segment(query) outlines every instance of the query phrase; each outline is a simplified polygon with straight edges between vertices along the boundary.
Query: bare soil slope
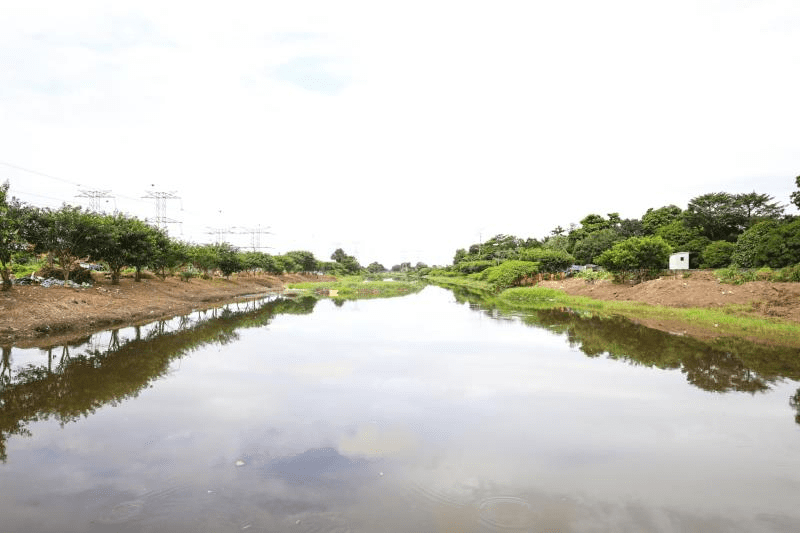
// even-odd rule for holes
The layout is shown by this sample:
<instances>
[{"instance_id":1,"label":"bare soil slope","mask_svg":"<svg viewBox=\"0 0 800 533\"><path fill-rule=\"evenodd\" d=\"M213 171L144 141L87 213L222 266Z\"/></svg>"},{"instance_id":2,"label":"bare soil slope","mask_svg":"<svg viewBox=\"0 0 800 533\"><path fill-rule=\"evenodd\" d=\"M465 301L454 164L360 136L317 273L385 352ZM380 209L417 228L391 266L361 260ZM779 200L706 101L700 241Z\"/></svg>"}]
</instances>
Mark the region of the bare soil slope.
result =
<instances>
[{"instance_id":1,"label":"bare soil slope","mask_svg":"<svg viewBox=\"0 0 800 533\"><path fill-rule=\"evenodd\" d=\"M618 300L635 301L653 305L672 307L686 307L717 308L733 305L743 306L749 314L766 317L777 317L800 323L800 283L778 283L762 281L750 282L740 285L721 284L710 271L693 271L686 279L682 275L665 277L634 285L626 285L614 284L609 281L598 281L594 283L587 283L584 279L571 278L563 280L540 282L540 286L562 289L568 294L588 297L601 300Z\"/></svg>"},{"instance_id":2,"label":"bare soil slope","mask_svg":"<svg viewBox=\"0 0 800 533\"><path fill-rule=\"evenodd\" d=\"M336 279L328 276L283 275L279 276L233 277L229 280L216 278L212 280L193 279L186 282L171 277L163 281L156 279L145 279L138 283L129 278L122 278L119 285L113 285L101 275L96 274L94 287L76 289L63 287L15 286L9 291L0 292L0 343L34 347L43 343L52 344L56 338L77 337L115 325L140 323L189 312L194 309L207 308L243 296L283 290L285 283L304 281L328 281Z\"/></svg>"}]
</instances>

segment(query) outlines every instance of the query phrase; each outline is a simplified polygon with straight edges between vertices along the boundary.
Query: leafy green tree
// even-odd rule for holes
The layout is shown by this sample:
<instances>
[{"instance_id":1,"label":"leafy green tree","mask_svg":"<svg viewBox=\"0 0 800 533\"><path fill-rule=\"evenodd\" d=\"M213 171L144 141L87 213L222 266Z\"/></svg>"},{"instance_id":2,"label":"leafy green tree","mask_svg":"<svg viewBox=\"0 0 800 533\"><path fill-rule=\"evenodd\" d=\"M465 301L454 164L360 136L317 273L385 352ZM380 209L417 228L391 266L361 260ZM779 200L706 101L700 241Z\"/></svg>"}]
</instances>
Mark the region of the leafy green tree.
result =
<instances>
[{"instance_id":1,"label":"leafy green tree","mask_svg":"<svg viewBox=\"0 0 800 533\"><path fill-rule=\"evenodd\" d=\"M741 208L747 220L747 228L760 221L768 219L781 219L784 215L784 207L778 203L773 201L774 197L764 194L759 194L754 191L752 193L738 194L736 198L738 204Z\"/></svg>"},{"instance_id":2,"label":"leafy green tree","mask_svg":"<svg viewBox=\"0 0 800 533\"><path fill-rule=\"evenodd\" d=\"M553 235L555 236L548 237L543 241L542 246L543 249L554 250L559 250L567 253L569 245L569 240L567 236L563 235Z\"/></svg>"},{"instance_id":3,"label":"leafy green tree","mask_svg":"<svg viewBox=\"0 0 800 533\"><path fill-rule=\"evenodd\" d=\"M617 232L621 239L622 240L632 237L644 236L645 232L641 220L637 219L622 219L618 225Z\"/></svg>"},{"instance_id":4,"label":"leafy green tree","mask_svg":"<svg viewBox=\"0 0 800 533\"><path fill-rule=\"evenodd\" d=\"M467 255L467 251L465 249L461 248L456 250L453 261L453 265L457 265L460 261L466 260Z\"/></svg>"},{"instance_id":5,"label":"leafy green tree","mask_svg":"<svg viewBox=\"0 0 800 533\"><path fill-rule=\"evenodd\" d=\"M156 248L156 235L158 231L141 220L121 214L97 216L97 231L90 236L90 245L89 254L92 259L105 262L108 266L111 276L112 284L119 284L121 269L127 265L136 268L136 281L141 280L141 269L154 259Z\"/></svg>"},{"instance_id":6,"label":"leafy green tree","mask_svg":"<svg viewBox=\"0 0 800 533\"><path fill-rule=\"evenodd\" d=\"M173 272L187 263L189 259L189 252L190 246L184 242L171 239L161 230L157 230L153 235L154 246L153 255L150 261L150 265L163 282L169 272Z\"/></svg>"},{"instance_id":7,"label":"leafy green tree","mask_svg":"<svg viewBox=\"0 0 800 533\"><path fill-rule=\"evenodd\" d=\"M204 244L202 245L194 245L189 248L189 260L196 269L202 271L206 277L209 277L212 271L218 267L219 259L213 244Z\"/></svg>"},{"instance_id":8,"label":"leafy green tree","mask_svg":"<svg viewBox=\"0 0 800 533\"><path fill-rule=\"evenodd\" d=\"M767 265L769 254L767 248L769 243L774 241L773 237L777 234L778 222L773 220L768 220L756 224L740 235L736 242L734 251L731 257L732 263L740 267L751 268Z\"/></svg>"},{"instance_id":9,"label":"leafy green tree","mask_svg":"<svg viewBox=\"0 0 800 533\"><path fill-rule=\"evenodd\" d=\"M64 280L68 282L70 271L80 259L88 257L91 253L93 237L99 233L99 216L93 213L84 211L79 207L65 205L57 210L45 209L31 210L29 219L24 232L27 239L34 247L35 253L47 253L55 260L62 271Z\"/></svg>"},{"instance_id":10,"label":"leafy green tree","mask_svg":"<svg viewBox=\"0 0 800 533\"><path fill-rule=\"evenodd\" d=\"M796 191L791 193L790 198L792 203L799 209L800 209L800 191ZM800 176L797 176L795 179L796 186L800 189Z\"/></svg>"},{"instance_id":11,"label":"leafy green tree","mask_svg":"<svg viewBox=\"0 0 800 533\"><path fill-rule=\"evenodd\" d=\"M670 205L654 209L650 207L642 217L641 221L643 230L645 235L655 235L658 229L673 222L681 216L682 210L677 206L670 204Z\"/></svg>"},{"instance_id":12,"label":"leafy green tree","mask_svg":"<svg viewBox=\"0 0 800 533\"><path fill-rule=\"evenodd\" d=\"M745 230L749 221L748 217L736 195L723 192L702 195L692 199L682 217L688 227L697 229L701 234L711 240L724 240L735 242L739 234Z\"/></svg>"},{"instance_id":13,"label":"leafy green tree","mask_svg":"<svg viewBox=\"0 0 800 533\"><path fill-rule=\"evenodd\" d=\"M286 253L286 256L290 257L298 267L299 271L307 273L319 270L319 261L314 256L312 252L299 250L301 251L291 251Z\"/></svg>"},{"instance_id":14,"label":"leafy green tree","mask_svg":"<svg viewBox=\"0 0 800 533\"><path fill-rule=\"evenodd\" d=\"M581 264L587 264L596 262L596 258L605 251L611 248L617 242L622 240L619 235L615 230L607 228L589 233L586 237L575 243L572 254L577 262Z\"/></svg>"},{"instance_id":15,"label":"leafy green tree","mask_svg":"<svg viewBox=\"0 0 800 533\"><path fill-rule=\"evenodd\" d=\"M598 264L612 271L620 271L640 269L662 269L668 266L669 257L672 252L670 245L659 236L647 237L634 237L615 244L611 249L604 252L597 259Z\"/></svg>"},{"instance_id":16,"label":"leafy green tree","mask_svg":"<svg viewBox=\"0 0 800 533\"><path fill-rule=\"evenodd\" d=\"M727 241L713 241L705 247L702 253L703 260L701 266L703 268L723 268L730 265L732 256L736 247L736 245Z\"/></svg>"},{"instance_id":17,"label":"leafy green tree","mask_svg":"<svg viewBox=\"0 0 800 533\"><path fill-rule=\"evenodd\" d=\"M335 270L344 274L353 274L357 273L362 269L355 257L347 254L340 248L337 248L330 257L337 264Z\"/></svg>"},{"instance_id":18,"label":"leafy green tree","mask_svg":"<svg viewBox=\"0 0 800 533\"><path fill-rule=\"evenodd\" d=\"M242 271L244 267L238 252L238 248L228 243L223 242L214 245L214 251L218 259L217 265L224 277L229 278L231 274Z\"/></svg>"},{"instance_id":19,"label":"leafy green tree","mask_svg":"<svg viewBox=\"0 0 800 533\"><path fill-rule=\"evenodd\" d=\"M675 219L670 223L661 227L656 231L656 235L661 237L676 251L690 252L690 268L698 268L702 261L702 257L703 251L710 241L707 237L703 236L698 229L688 227L683 219Z\"/></svg>"},{"instance_id":20,"label":"leafy green tree","mask_svg":"<svg viewBox=\"0 0 800 533\"><path fill-rule=\"evenodd\" d=\"M372 273L376 273L385 272L386 268L381 264L377 262L372 262L366 268L368 272Z\"/></svg>"},{"instance_id":21,"label":"leafy green tree","mask_svg":"<svg viewBox=\"0 0 800 533\"><path fill-rule=\"evenodd\" d=\"M773 268L780 268L800 263L800 218L791 221L781 223L774 220L767 220L756 224L743 233L737 241L731 262L739 266L747 268L755 268L765 266Z\"/></svg>"},{"instance_id":22,"label":"leafy green tree","mask_svg":"<svg viewBox=\"0 0 800 533\"><path fill-rule=\"evenodd\" d=\"M25 243L21 229L23 221L23 209L20 203L15 199L9 200L7 195L10 183L6 182L0 185L0 277L2 277L2 291L11 289L11 265L13 254L24 249Z\"/></svg>"},{"instance_id":23,"label":"leafy green tree","mask_svg":"<svg viewBox=\"0 0 800 533\"><path fill-rule=\"evenodd\" d=\"M301 267L291 256L285 254L281 255L273 256L273 259L276 265L276 269L278 269L280 273L286 272L287 273L292 273L299 272Z\"/></svg>"}]
</instances>

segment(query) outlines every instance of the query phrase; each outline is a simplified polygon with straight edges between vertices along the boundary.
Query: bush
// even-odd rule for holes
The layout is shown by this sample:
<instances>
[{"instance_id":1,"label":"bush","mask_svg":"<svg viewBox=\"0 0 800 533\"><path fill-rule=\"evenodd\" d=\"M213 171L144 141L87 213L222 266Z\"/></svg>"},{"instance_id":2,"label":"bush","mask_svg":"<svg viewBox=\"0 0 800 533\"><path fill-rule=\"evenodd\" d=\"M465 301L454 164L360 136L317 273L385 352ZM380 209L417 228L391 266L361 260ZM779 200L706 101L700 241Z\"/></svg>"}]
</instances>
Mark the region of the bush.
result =
<instances>
[{"instance_id":1,"label":"bush","mask_svg":"<svg viewBox=\"0 0 800 533\"><path fill-rule=\"evenodd\" d=\"M467 274L471 274L481 272L486 269L496 265L495 261L485 260L479 260L475 261L463 261L454 266L455 269L462 273Z\"/></svg>"},{"instance_id":2,"label":"bush","mask_svg":"<svg viewBox=\"0 0 800 533\"><path fill-rule=\"evenodd\" d=\"M773 281L780 282L800 282L800 264L797 265L786 267L774 273L773 277Z\"/></svg>"},{"instance_id":3,"label":"bush","mask_svg":"<svg viewBox=\"0 0 800 533\"><path fill-rule=\"evenodd\" d=\"M732 267L714 271L715 275L720 282L723 283L738 285L744 283L758 280L755 271Z\"/></svg>"},{"instance_id":4,"label":"bush","mask_svg":"<svg viewBox=\"0 0 800 533\"><path fill-rule=\"evenodd\" d=\"M672 250L663 238L657 237L633 237L614 245L611 249L604 252L597 258L597 263L609 270L616 271L649 270L661 270L667 267L669 256Z\"/></svg>"},{"instance_id":5,"label":"bush","mask_svg":"<svg viewBox=\"0 0 800 533\"><path fill-rule=\"evenodd\" d=\"M518 285L524 279L533 276L539 272L539 267L538 263L528 261L510 260L493 267L488 268L475 275L476 278L487 282L491 285L493 289L498 290Z\"/></svg>"},{"instance_id":6,"label":"bush","mask_svg":"<svg viewBox=\"0 0 800 533\"><path fill-rule=\"evenodd\" d=\"M726 241L714 241L709 244L703 249L702 254L703 261L700 268L722 268L731 265L731 258L736 248L736 244Z\"/></svg>"},{"instance_id":7,"label":"bush","mask_svg":"<svg viewBox=\"0 0 800 533\"><path fill-rule=\"evenodd\" d=\"M520 254L520 259L539 263L539 267L540 271L549 273L562 272L575 263L575 258L565 251L552 249L536 248L535 249L525 250Z\"/></svg>"}]
</instances>

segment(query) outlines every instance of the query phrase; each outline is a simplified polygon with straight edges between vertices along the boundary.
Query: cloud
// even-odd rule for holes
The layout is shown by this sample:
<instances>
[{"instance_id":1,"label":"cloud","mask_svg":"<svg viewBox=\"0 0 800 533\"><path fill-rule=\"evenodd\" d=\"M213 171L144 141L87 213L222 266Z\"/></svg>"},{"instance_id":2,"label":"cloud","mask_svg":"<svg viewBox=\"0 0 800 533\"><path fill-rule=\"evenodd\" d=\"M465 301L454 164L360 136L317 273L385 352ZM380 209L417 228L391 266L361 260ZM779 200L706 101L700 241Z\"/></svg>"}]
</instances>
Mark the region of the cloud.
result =
<instances>
[{"instance_id":1,"label":"cloud","mask_svg":"<svg viewBox=\"0 0 800 533\"><path fill-rule=\"evenodd\" d=\"M766 192L785 202L800 167L800 104L795 94L800 78L800 7L791 2L728 3L679 1L658 5L630 1L559 3L505 2L496 6L409 2L393 6L365 2L241 3L225 7L147 2L91 3L80 11L54 3L51 10L15 6L0 24L0 118L6 126L0 134L1 159L133 197L155 183L164 190L177 190L183 201L186 238L207 239L206 226L272 226L275 251L319 246L318 255L328 256L337 243L358 245L362 262L449 262L454 250L497 232L537 237L594 212L639 217L648 208L672 203L683 205L694 196L717 190ZM150 213L151 205L133 201L128 208ZM398 250L419 251L418 257L403 257Z\"/></svg>"}]
</instances>

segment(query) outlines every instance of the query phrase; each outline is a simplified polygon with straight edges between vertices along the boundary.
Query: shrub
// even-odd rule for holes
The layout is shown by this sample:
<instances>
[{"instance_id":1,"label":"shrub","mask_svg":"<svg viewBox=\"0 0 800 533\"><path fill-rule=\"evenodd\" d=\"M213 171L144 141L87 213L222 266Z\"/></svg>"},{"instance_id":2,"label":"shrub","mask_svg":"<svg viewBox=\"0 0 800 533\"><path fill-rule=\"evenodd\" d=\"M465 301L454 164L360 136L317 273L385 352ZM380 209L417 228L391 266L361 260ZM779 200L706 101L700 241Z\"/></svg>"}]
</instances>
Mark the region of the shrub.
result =
<instances>
[{"instance_id":1,"label":"shrub","mask_svg":"<svg viewBox=\"0 0 800 533\"><path fill-rule=\"evenodd\" d=\"M575 258L565 251L561 250L553 249L536 248L534 249L525 250L520 254L520 258L524 260L539 263L539 271L548 273L561 272L565 270L575 262Z\"/></svg>"},{"instance_id":2,"label":"shrub","mask_svg":"<svg viewBox=\"0 0 800 533\"><path fill-rule=\"evenodd\" d=\"M672 248L660 236L654 237L633 237L614 245L611 249L604 252L597 258L597 263L609 270L616 271L643 270L660 270L666 268Z\"/></svg>"},{"instance_id":3,"label":"shrub","mask_svg":"<svg viewBox=\"0 0 800 533\"><path fill-rule=\"evenodd\" d=\"M463 261L454 266L455 269L465 274L469 274L481 272L497 264L493 261L487 260L478 260L476 261Z\"/></svg>"},{"instance_id":4,"label":"shrub","mask_svg":"<svg viewBox=\"0 0 800 533\"><path fill-rule=\"evenodd\" d=\"M490 284L494 290L499 290L517 285L524 279L530 277L538 273L539 269L538 263L528 261L510 260L484 270L475 276L478 279L484 280Z\"/></svg>"},{"instance_id":5,"label":"shrub","mask_svg":"<svg viewBox=\"0 0 800 533\"><path fill-rule=\"evenodd\" d=\"M722 268L731 265L731 258L736 248L736 244L726 241L714 241L704 248L702 252L703 261L700 268Z\"/></svg>"}]
</instances>

